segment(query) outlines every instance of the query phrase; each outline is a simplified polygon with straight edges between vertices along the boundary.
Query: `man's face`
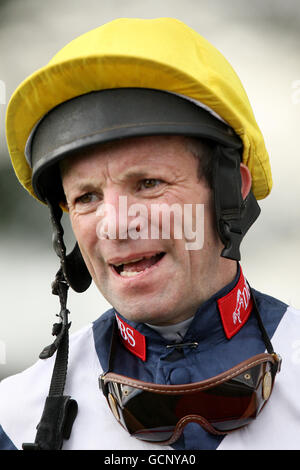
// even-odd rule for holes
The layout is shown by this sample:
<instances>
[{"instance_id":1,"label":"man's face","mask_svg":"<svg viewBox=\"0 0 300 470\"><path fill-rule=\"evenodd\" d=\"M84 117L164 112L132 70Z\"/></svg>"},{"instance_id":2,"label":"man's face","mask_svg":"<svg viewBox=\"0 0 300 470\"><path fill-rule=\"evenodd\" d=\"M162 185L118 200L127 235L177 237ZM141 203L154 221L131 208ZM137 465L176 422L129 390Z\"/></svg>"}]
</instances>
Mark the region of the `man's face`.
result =
<instances>
[{"instance_id":1,"label":"man's face","mask_svg":"<svg viewBox=\"0 0 300 470\"><path fill-rule=\"evenodd\" d=\"M222 287L221 278L224 274L224 258L220 257L222 246L215 230L212 206L212 193L206 182L198 179L198 162L188 149L184 137L154 136L128 139L91 150L64 162L62 170L63 185L68 204L71 223L85 262L95 283L108 302L127 319L161 325L176 323L192 316L200 304ZM153 214L153 206L178 204L184 214L185 204L193 205L193 229L202 222L197 220L196 203L204 206L204 242L201 249L187 249L187 241L182 219L182 235L180 239L175 234L171 216L170 236L162 237L163 227L163 217L158 218L159 239L151 237L150 230ZM116 237L100 239L99 228L103 218L99 211L108 205L115 210ZM124 212L124 207L128 209L134 204L142 204L144 218L135 227L135 235L148 223L148 237L134 239L128 228L136 217ZM114 215L105 211L107 222Z\"/></svg>"}]
</instances>

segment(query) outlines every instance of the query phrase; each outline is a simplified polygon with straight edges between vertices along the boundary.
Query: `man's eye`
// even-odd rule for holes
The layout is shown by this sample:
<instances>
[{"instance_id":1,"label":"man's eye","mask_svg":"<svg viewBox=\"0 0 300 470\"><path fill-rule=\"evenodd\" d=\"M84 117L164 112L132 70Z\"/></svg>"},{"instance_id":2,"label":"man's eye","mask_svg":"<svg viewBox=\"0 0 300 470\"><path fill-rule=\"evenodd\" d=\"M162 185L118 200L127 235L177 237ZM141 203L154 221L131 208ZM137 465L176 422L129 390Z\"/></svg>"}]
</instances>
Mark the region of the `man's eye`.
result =
<instances>
[{"instance_id":1,"label":"man's eye","mask_svg":"<svg viewBox=\"0 0 300 470\"><path fill-rule=\"evenodd\" d=\"M88 204L97 201L97 196L93 193L86 193L81 196L77 198L75 202L81 204Z\"/></svg>"},{"instance_id":2,"label":"man's eye","mask_svg":"<svg viewBox=\"0 0 300 470\"><path fill-rule=\"evenodd\" d=\"M142 180L141 185L141 187L148 189L151 189L157 186L161 183L161 180L154 178L150 178Z\"/></svg>"}]
</instances>

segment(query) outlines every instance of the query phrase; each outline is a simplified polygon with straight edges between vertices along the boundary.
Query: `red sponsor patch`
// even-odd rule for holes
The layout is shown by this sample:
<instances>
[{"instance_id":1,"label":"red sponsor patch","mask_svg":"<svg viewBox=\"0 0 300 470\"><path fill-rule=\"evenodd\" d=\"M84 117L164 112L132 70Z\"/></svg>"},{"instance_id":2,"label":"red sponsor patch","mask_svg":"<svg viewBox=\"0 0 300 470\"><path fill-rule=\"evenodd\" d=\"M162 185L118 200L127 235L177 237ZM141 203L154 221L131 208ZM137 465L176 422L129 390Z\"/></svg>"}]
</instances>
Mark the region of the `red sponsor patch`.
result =
<instances>
[{"instance_id":1,"label":"red sponsor patch","mask_svg":"<svg viewBox=\"0 0 300 470\"><path fill-rule=\"evenodd\" d=\"M245 279L241 269L239 281L234 289L225 296L217 300L218 306L224 330L227 338L229 339L239 331L247 321L252 310L253 302L251 296L249 285Z\"/></svg>"},{"instance_id":2,"label":"red sponsor patch","mask_svg":"<svg viewBox=\"0 0 300 470\"><path fill-rule=\"evenodd\" d=\"M146 360L146 340L145 336L131 326L126 323L122 318L121 320L117 314L116 317L119 330L121 340L124 346L132 353L144 361Z\"/></svg>"}]
</instances>

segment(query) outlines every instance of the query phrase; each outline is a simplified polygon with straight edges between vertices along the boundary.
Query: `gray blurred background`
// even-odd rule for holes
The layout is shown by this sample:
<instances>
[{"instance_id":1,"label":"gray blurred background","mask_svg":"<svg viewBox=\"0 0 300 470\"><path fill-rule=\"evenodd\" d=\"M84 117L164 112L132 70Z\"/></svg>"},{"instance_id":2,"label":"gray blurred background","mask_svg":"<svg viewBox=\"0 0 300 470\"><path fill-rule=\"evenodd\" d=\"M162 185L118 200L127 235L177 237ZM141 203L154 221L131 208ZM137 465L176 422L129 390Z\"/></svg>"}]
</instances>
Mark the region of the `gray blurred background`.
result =
<instances>
[{"instance_id":1,"label":"gray blurred background","mask_svg":"<svg viewBox=\"0 0 300 470\"><path fill-rule=\"evenodd\" d=\"M274 183L271 195L260 203L263 213L243 242L242 255L243 270L252 286L299 308L300 220L299 208L300 196L299 176L300 172L299 130L300 118L300 4L299 0L173 0L53 0L46 2L35 0L0 0L0 230L0 379L20 371L35 362L41 349L52 341L51 327L58 309L58 299L52 295L50 286L58 267L58 262L52 250L50 225L47 210L27 194L17 181L11 167L6 145L4 122L7 102L18 84L30 74L47 63L55 53L69 41L88 30L119 17L132 17L151 18L166 16L180 19L204 36L224 54L241 78L265 138L271 161ZM72 316L72 331L76 331L88 322L97 318L109 306L92 285L86 294L69 293L69 306ZM66 228L69 247L73 242L70 230Z\"/></svg>"}]
</instances>

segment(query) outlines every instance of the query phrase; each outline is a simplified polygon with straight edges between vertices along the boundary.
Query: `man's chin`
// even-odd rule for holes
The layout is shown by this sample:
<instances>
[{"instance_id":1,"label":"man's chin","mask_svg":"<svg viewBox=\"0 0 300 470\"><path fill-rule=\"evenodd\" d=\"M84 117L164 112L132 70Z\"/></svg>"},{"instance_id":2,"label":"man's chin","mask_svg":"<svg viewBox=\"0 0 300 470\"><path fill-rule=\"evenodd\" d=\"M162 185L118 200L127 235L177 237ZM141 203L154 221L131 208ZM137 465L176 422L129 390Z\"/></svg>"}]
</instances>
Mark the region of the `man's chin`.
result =
<instances>
[{"instance_id":1,"label":"man's chin","mask_svg":"<svg viewBox=\"0 0 300 470\"><path fill-rule=\"evenodd\" d=\"M138 323L145 323L154 324L162 322L162 318L166 318L172 317L172 313L161 308L157 304L156 308L152 299L151 311L149 308L149 301L145 300L139 305L135 302L128 301L116 302L112 303L114 309L126 319Z\"/></svg>"},{"instance_id":2,"label":"man's chin","mask_svg":"<svg viewBox=\"0 0 300 470\"><path fill-rule=\"evenodd\" d=\"M132 321L136 323L146 323L152 325L162 326L176 323L182 321L180 314L176 315L176 313L172 307L166 308L166 305L162 306L152 301L151 304L151 310L149 310L149 305L147 309L147 302L144 302L143 306L137 308L137 305L132 305L131 307L127 304L125 310L123 302L119 309L114 305L115 310L119 313L126 319L129 321ZM179 319L176 321L178 315Z\"/></svg>"}]
</instances>

